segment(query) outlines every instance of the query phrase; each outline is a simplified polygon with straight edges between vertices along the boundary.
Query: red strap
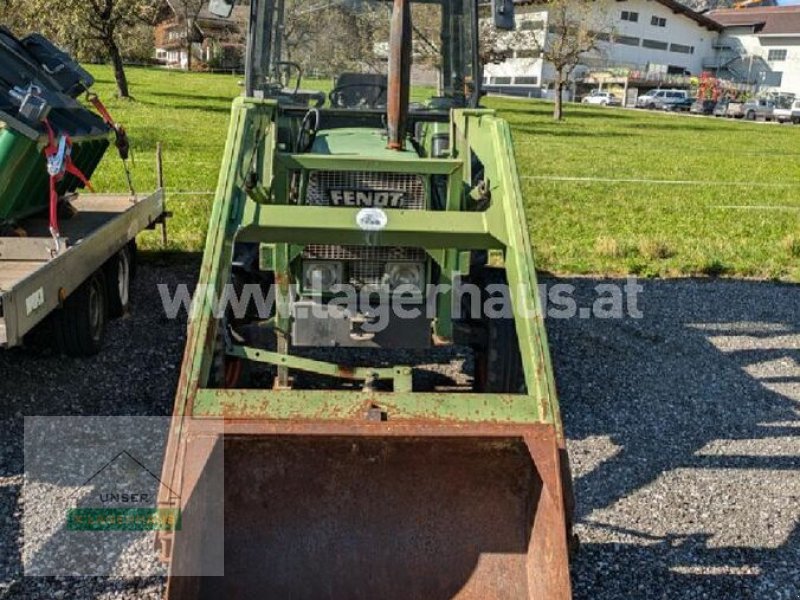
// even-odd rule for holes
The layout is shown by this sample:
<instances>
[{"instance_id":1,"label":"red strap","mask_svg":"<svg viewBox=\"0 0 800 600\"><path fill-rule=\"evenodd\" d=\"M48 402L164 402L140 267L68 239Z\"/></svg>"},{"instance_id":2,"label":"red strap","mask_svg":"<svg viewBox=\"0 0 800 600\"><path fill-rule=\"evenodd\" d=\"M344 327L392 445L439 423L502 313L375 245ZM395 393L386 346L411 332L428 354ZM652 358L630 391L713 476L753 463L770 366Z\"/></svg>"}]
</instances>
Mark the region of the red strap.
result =
<instances>
[{"instance_id":1,"label":"red strap","mask_svg":"<svg viewBox=\"0 0 800 600\"><path fill-rule=\"evenodd\" d=\"M45 155L49 157L53 155L57 152L57 146L55 140L55 135L53 130L50 124L48 118L43 121L46 128L48 136L48 145L45 149Z\"/></svg>"},{"instance_id":2,"label":"red strap","mask_svg":"<svg viewBox=\"0 0 800 600\"><path fill-rule=\"evenodd\" d=\"M56 184L63 179L64 173L68 173L74 176L87 188L94 193L94 188L89 180L73 162L71 158L72 140L65 134L66 144L66 150L64 158L64 172L50 175L49 188L50 195L49 210L49 226L53 235L58 236L60 231L59 227L57 206L58 204L58 197ZM49 121L45 119L44 124L47 131L48 139L48 143L44 150L45 157L48 158L58 153L58 145L56 141L55 133Z\"/></svg>"},{"instance_id":3,"label":"red strap","mask_svg":"<svg viewBox=\"0 0 800 600\"><path fill-rule=\"evenodd\" d=\"M79 179L86 188L93 192L95 191L91 183L81 171L76 167L72 161L70 156L68 154L66 161L66 172L69 173ZM71 144L68 140L68 145L72 145Z\"/></svg>"},{"instance_id":4,"label":"red strap","mask_svg":"<svg viewBox=\"0 0 800 600\"><path fill-rule=\"evenodd\" d=\"M106 124L114 130L116 138L116 146L123 161L127 160L130 154L130 145L125 128L120 124L116 123L108 110L97 95L93 93L87 92L86 97L88 101L92 104L103 119Z\"/></svg>"},{"instance_id":5,"label":"red strap","mask_svg":"<svg viewBox=\"0 0 800 600\"><path fill-rule=\"evenodd\" d=\"M57 206L58 200L58 196L56 188L56 178L51 175L49 182L50 199L49 204L49 225L51 234L57 237L60 237Z\"/></svg>"},{"instance_id":6,"label":"red strap","mask_svg":"<svg viewBox=\"0 0 800 600\"><path fill-rule=\"evenodd\" d=\"M116 129L117 127L114 120L105 106L96 94L87 93L87 99L95 108L101 116L106 123L113 128Z\"/></svg>"}]
</instances>

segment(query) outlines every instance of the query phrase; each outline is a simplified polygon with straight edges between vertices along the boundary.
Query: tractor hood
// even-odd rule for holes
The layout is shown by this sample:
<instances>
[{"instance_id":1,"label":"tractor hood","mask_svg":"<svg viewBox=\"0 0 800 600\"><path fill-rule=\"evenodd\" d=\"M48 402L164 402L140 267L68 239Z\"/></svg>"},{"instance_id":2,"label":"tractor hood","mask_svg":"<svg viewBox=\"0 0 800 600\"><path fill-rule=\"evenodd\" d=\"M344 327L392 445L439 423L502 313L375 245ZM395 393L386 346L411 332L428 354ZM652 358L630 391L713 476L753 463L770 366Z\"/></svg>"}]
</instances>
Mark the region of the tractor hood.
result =
<instances>
[{"instance_id":1,"label":"tractor hood","mask_svg":"<svg viewBox=\"0 0 800 600\"><path fill-rule=\"evenodd\" d=\"M345 128L320 131L310 151L315 154L338 156L361 156L372 159L399 160L419 160L418 154L412 150L397 151L388 149L388 139L385 131L368 128Z\"/></svg>"}]
</instances>

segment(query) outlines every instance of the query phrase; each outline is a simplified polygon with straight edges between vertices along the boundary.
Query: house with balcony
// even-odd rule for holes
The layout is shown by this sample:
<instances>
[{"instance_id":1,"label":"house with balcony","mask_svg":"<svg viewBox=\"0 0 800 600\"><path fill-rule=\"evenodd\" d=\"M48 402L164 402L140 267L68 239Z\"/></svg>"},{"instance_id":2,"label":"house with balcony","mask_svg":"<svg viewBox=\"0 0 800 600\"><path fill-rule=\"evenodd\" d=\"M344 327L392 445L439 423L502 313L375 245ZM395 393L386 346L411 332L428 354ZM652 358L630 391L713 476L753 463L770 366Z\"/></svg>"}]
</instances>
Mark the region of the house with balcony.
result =
<instances>
[{"instance_id":1,"label":"house with balcony","mask_svg":"<svg viewBox=\"0 0 800 600\"><path fill-rule=\"evenodd\" d=\"M186 9L181 0L166 0L163 4L154 32L155 40L155 59L169 68L187 69L189 63L188 52L191 47L193 65L199 65L207 68L225 70L239 70L243 69L246 30L249 11L249 6L236 6L230 18L222 18L210 13L206 4L187 24L187 15L194 11ZM187 38L191 38L191 44L187 43Z\"/></svg>"},{"instance_id":2,"label":"house with balcony","mask_svg":"<svg viewBox=\"0 0 800 600\"><path fill-rule=\"evenodd\" d=\"M712 11L707 15L723 27L721 34L715 44L715 53L704 60L704 68L721 76L748 83L759 93L765 93L800 96L800 6L785 6L759 7L743 9L721 9Z\"/></svg>"},{"instance_id":3,"label":"house with balcony","mask_svg":"<svg viewBox=\"0 0 800 600\"><path fill-rule=\"evenodd\" d=\"M703 69L703 59L714 54L714 46L722 29L719 23L673 0L597 0L593 20L601 33L598 51L587 54L572 75L572 94L578 94L580 87L597 84L594 73L607 73L608 81L623 88L626 97L663 84L677 86L688 85L689 75L699 75ZM536 0L519 2L517 7L519 32L516 36L510 58L499 64L487 65L484 75L484 86L491 91L541 97L552 87L555 72L535 51L536 44L525 41L525 36L538 36L540 47L550 29L547 4Z\"/></svg>"}]
</instances>

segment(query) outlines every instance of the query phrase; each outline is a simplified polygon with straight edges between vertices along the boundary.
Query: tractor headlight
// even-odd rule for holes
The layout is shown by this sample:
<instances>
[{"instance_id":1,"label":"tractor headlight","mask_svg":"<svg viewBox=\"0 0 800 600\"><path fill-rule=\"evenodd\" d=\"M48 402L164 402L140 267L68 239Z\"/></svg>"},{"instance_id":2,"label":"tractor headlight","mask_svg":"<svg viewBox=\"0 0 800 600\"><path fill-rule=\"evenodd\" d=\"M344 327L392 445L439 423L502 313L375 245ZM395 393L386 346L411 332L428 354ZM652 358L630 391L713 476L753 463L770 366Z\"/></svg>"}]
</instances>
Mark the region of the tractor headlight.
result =
<instances>
[{"instance_id":1,"label":"tractor headlight","mask_svg":"<svg viewBox=\"0 0 800 600\"><path fill-rule=\"evenodd\" d=\"M333 287L343 283L343 265L341 262L329 261L307 261L303 263L303 288L305 291L322 292L329 292Z\"/></svg>"},{"instance_id":2,"label":"tractor headlight","mask_svg":"<svg viewBox=\"0 0 800 600\"><path fill-rule=\"evenodd\" d=\"M393 290L402 286L408 291L413 291L422 293L425 281L425 269L423 263L401 262L389 262L386 266L386 272L384 282Z\"/></svg>"}]
</instances>

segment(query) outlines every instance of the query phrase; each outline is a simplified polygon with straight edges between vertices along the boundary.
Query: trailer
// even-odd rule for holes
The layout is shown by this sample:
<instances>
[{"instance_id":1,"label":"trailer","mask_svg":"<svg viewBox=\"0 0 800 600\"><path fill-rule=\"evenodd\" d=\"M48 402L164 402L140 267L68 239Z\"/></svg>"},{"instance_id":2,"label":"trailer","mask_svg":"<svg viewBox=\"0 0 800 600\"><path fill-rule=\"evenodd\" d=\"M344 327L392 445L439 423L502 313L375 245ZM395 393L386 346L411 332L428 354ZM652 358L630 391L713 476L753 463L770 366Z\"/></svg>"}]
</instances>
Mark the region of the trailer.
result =
<instances>
[{"instance_id":1,"label":"trailer","mask_svg":"<svg viewBox=\"0 0 800 600\"><path fill-rule=\"evenodd\" d=\"M129 170L130 144L124 127L115 121L98 96L90 91L95 79L69 56L37 33L20 39L0 25L0 348L8 348L39 340L70 356L90 356L100 351L107 319L122 316L128 310L130 281L135 271L136 237L142 230L162 223L162 239L166 239L164 198L159 147L157 162L158 189L149 196L136 193ZM122 195L84 195L83 189L93 190L89 180L113 141L125 168L130 192Z\"/></svg>"},{"instance_id":2,"label":"trailer","mask_svg":"<svg viewBox=\"0 0 800 600\"><path fill-rule=\"evenodd\" d=\"M130 283L135 272L136 256L136 236L142 231L164 223L165 213L164 192L158 188L154 193L133 199L127 195L80 195L69 202L76 213L63 223L61 233L69 242L56 251L45 217L37 216L19 222L27 237L0 237L0 347L9 348L22 345L27 335L40 333L66 354L78 356L92 355L100 350L107 319L122 316L128 309Z\"/></svg>"}]
</instances>

